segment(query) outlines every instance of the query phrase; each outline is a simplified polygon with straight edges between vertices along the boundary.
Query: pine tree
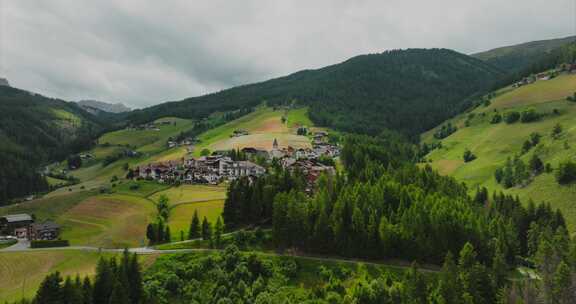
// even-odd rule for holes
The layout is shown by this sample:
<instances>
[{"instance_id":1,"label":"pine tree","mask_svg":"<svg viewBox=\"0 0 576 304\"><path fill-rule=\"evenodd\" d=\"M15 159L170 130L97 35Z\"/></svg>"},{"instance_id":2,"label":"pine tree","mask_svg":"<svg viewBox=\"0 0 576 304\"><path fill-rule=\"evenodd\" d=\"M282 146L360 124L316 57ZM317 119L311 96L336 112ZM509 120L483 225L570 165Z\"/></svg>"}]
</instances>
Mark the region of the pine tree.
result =
<instances>
[{"instance_id":1,"label":"pine tree","mask_svg":"<svg viewBox=\"0 0 576 304\"><path fill-rule=\"evenodd\" d=\"M116 279L112 286L112 292L111 290L109 301L106 303L111 304L123 304L130 303L130 298L129 300L128 294L124 286L117 280Z\"/></svg>"},{"instance_id":2,"label":"pine tree","mask_svg":"<svg viewBox=\"0 0 576 304\"><path fill-rule=\"evenodd\" d=\"M555 301L559 304L568 304L573 303L574 299L574 295L572 289L572 275L569 266L563 261L559 263L559 264L554 274L552 294Z\"/></svg>"},{"instance_id":3,"label":"pine tree","mask_svg":"<svg viewBox=\"0 0 576 304\"><path fill-rule=\"evenodd\" d=\"M211 226L206 217L204 217L202 223L202 239L205 240L210 240L211 238Z\"/></svg>"},{"instance_id":4,"label":"pine tree","mask_svg":"<svg viewBox=\"0 0 576 304\"><path fill-rule=\"evenodd\" d=\"M108 261L101 257L97 265L95 279L93 287L93 304L108 304L115 277L112 264Z\"/></svg>"},{"instance_id":5,"label":"pine tree","mask_svg":"<svg viewBox=\"0 0 576 304\"><path fill-rule=\"evenodd\" d=\"M93 302L93 292L92 285L89 278L87 277L85 277L83 282L82 285L82 292L83 304L92 304Z\"/></svg>"},{"instance_id":6,"label":"pine tree","mask_svg":"<svg viewBox=\"0 0 576 304\"><path fill-rule=\"evenodd\" d=\"M224 231L224 225L220 217L218 217L215 227L214 232L215 244L218 248L221 244L221 241L222 235Z\"/></svg>"},{"instance_id":7,"label":"pine tree","mask_svg":"<svg viewBox=\"0 0 576 304\"><path fill-rule=\"evenodd\" d=\"M130 261L129 268L128 266L129 272L129 285L130 287L129 292L129 296L132 304L136 304L140 303L142 298L143 292L142 274L138 260L137 254L132 254Z\"/></svg>"},{"instance_id":8,"label":"pine tree","mask_svg":"<svg viewBox=\"0 0 576 304\"><path fill-rule=\"evenodd\" d=\"M200 221L199 219L197 210L195 210L190 226L188 234L188 239L195 239L199 237L200 235Z\"/></svg>"},{"instance_id":9,"label":"pine tree","mask_svg":"<svg viewBox=\"0 0 576 304\"><path fill-rule=\"evenodd\" d=\"M63 298L63 303L66 304L82 304L83 301L80 286L77 286L75 282L69 277L68 276L65 280L62 290ZM77 278L78 282L79 284L79 278Z\"/></svg>"},{"instance_id":10,"label":"pine tree","mask_svg":"<svg viewBox=\"0 0 576 304\"><path fill-rule=\"evenodd\" d=\"M444 262L440 276L439 285L439 292L442 297L446 303L457 303L461 296L459 293L461 290L461 288L458 277L458 269L454 261L452 253L448 252L445 258Z\"/></svg>"},{"instance_id":11,"label":"pine tree","mask_svg":"<svg viewBox=\"0 0 576 304\"><path fill-rule=\"evenodd\" d=\"M62 304L64 299L63 291L61 286L62 280L59 272L55 272L55 273L48 275L41 284L37 292L34 302L36 304Z\"/></svg>"}]
</instances>

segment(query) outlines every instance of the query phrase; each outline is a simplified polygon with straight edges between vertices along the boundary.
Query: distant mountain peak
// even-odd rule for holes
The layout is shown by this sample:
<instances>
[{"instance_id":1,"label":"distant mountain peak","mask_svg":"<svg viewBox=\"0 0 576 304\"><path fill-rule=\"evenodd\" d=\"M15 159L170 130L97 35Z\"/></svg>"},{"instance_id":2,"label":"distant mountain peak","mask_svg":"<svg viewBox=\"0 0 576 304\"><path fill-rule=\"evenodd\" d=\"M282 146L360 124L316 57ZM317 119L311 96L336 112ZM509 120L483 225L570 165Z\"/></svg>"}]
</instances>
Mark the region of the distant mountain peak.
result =
<instances>
[{"instance_id":1,"label":"distant mountain peak","mask_svg":"<svg viewBox=\"0 0 576 304\"><path fill-rule=\"evenodd\" d=\"M10 86L10 85L7 79L5 78L0 77L0 86Z\"/></svg>"},{"instance_id":2,"label":"distant mountain peak","mask_svg":"<svg viewBox=\"0 0 576 304\"><path fill-rule=\"evenodd\" d=\"M76 102L82 107L89 112L93 112L102 111L112 113L118 113L127 112L131 110L131 109L121 103L113 103L115 104L94 100L81 100ZM97 114L96 112L92 114Z\"/></svg>"}]
</instances>

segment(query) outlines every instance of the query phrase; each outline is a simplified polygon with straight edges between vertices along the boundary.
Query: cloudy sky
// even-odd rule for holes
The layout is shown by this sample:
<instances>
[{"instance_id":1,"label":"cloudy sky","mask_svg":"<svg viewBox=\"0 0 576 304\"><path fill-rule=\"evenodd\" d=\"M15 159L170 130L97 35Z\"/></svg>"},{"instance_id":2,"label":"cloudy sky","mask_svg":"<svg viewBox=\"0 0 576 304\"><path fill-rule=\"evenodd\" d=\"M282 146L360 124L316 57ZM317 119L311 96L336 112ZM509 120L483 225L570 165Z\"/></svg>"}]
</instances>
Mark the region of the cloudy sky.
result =
<instances>
[{"instance_id":1,"label":"cloudy sky","mask_svg":"<svg viewBox=\"0 0 576 304\"><path fill-rule=\"evenodd\" d=\"M576 0L487 0L473 1L451 0L324 0L304 1L276 0L152 0L0 0L0 77L7 77L13 86L68 100L91 99L124 103L133 107L140 107L207 93L237 85L284 75L304 68L315 68L339 62L358 54L380 52L387 49L418 47L446 47L465 53L471 53L501 46L535 40L568 36L576 34Z\"/></svg>"}]
</instances>

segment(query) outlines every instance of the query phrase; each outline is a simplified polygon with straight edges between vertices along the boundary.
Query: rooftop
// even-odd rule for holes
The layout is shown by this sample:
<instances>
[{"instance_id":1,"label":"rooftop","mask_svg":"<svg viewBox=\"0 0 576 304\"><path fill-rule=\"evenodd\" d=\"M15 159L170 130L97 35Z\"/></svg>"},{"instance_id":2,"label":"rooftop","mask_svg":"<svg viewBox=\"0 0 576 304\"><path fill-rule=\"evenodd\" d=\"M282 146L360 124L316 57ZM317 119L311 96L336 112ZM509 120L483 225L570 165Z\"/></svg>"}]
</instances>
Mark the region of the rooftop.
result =
<instances>
[{"instance_id":1,"label":"rooftop","mask_svg":"<svg viewBox=\"0 0 576 304\"><path fill-rule=\"evenodd\" d=\"M28 221L32 221L32 217L30 215L26 214L15 214L11 215L7 215L0 217L0 218L4 218L8 223L13 222Z\"/></svg>"}]
</instances>

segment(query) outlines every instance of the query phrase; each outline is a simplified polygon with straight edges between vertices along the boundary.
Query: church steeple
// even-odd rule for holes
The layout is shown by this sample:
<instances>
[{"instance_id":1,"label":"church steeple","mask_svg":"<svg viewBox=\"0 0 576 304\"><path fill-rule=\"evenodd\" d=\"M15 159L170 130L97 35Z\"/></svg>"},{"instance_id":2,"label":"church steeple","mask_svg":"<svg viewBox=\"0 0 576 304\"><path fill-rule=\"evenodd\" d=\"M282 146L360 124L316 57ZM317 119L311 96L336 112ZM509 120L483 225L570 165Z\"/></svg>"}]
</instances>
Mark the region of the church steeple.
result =
<instances>
[{"instance_id":1,"label":"church steeple","mask_svg":"<svg viewBox=\"0 0 576 304\"><path fill-rule=\"evenodd\" d=\"M273 145L273 150L278 150L278 143L276 138L274 138Z\"/></svg>"}]
</instances>

